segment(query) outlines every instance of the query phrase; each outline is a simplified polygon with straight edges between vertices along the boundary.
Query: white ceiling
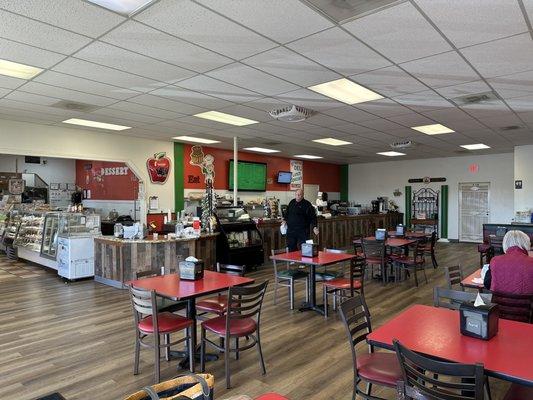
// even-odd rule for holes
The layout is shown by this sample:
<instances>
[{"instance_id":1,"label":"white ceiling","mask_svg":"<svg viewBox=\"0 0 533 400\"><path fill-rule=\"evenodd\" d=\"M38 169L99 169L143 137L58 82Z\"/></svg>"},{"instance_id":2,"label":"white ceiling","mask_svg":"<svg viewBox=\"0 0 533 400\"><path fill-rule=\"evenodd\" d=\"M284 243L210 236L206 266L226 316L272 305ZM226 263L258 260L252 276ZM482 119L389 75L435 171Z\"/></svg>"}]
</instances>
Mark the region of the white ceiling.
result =
<instances>
[{"instance_id":1,"label":"white ceiling","mask_svg":"<svg viewBox=\"0 0 533 400\"><path fill-rule=\"evenodd\" d=\"M475 153L486 154L512 151L514 145L533 144L533 0L410 0L337 24L301 0L159 0L129 19L81 0L4 0L0 2L0 58L43 68L44 72L29 81L0 76L0 118L60 126L65 119L75 117L133 126L119 134L168 140L175 135L195 135L222 140L220 147L231 147L233 135L241 138L241 144L277 148L286 156L305 153L324 156L327 162L356 163L387 159L374 153L390 150L391 142L413 140L417 145L406 151L408 159L470 154L458 145L483 142L493 148ZM345 77L380 93L385 99L349 106L311 91L305 87ZM304 122L289 124L270 119L269 109L290 104L304 106L319 112ZM212 109L256 120L261 123L239 128L191 116ZM498 98L485 103L458 107L448 99L493 90ZM457 132L429 137L409 128L414 125L441 123ZM52 106L62 100L85 103L95 106L92 112L75 112ZM350 141L354 144L335 148L311 142L327 136ZM509 126L519 126L514 130L501 130Z\"/></svg>"}]
</instances>

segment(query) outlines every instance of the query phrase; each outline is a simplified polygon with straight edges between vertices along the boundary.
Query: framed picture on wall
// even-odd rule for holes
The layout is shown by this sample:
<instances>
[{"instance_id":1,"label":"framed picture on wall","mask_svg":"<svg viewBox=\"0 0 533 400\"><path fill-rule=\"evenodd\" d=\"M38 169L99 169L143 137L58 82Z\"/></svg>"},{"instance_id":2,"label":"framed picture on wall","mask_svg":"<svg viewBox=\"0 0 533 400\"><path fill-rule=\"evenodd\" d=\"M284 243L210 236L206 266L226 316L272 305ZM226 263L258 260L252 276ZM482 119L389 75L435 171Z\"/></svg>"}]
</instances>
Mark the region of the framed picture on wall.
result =
<instances>
[{"instance_id":1,"label":"framed picture on wall","mask_svg":"<svg viewBox=\"0 0 533 400\"><path fill-rule=\"evenodd\" d=\"M66 184L67 190L74 190L72 191L76 190L76 185L73 183L68 183Z\"/></svg>"},{"instance_id":2,"label":"framed picture on wall","mask_svg":"<svg viewBox=\"0 0 533 400\"><path fill-rule=\"evenodd\" d=\"M58 183L50 183L50 190L59 190L60 188L60 184Z\"/></svg>"}]
</instances>

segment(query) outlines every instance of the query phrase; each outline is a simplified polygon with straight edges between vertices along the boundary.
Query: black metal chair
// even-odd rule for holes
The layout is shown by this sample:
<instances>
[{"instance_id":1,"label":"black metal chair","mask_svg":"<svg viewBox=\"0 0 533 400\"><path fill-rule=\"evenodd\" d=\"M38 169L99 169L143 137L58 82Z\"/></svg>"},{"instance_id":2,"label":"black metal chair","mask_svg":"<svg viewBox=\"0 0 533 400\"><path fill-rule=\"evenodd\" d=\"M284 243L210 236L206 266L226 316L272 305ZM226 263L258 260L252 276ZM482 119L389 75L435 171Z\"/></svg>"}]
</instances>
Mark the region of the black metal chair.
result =
<instances>
[{"instance_id":1,"label":"black metal chair","mask_svg":"<svg viewBox=\"0 0 533 400\"><path fill-rule=\"evenodd\" d=\"M446 308L454 310L458 310L462 302L466 302L475 301L477 294L478 293L472 292L459 291L440 287L434 287L434 306Z\"/></svg>"},{"instance_id":2,"label":"black metal chair","mask_svg":"<svg viewBox=\"0 0 533 400\"><path fill-rule=\"evenodd\" d=\"M186 308L187 303L184 301L174 301L160 296L156 296L156 300L158 312L162 312L166 311L171 312L176 312L187 309ZM161 276L161 269L157 268L143 271L134 272L134 279L137 280L157 276Z\"/></svg>"},{"instance_id":3,"label":"black metal chair","mask_svg":"<svg viewBox=\"0 0 533 400\"><path fill-rule=\"evenodd\" d=\"M432 262L433 267L436 268L438 267L438 263L437 263L435 254L435 250L437 239L437 235L435 231L433 231L429 240L426 240L424 244L424 255L425 255L429 256Z\"/></svg>"},{"instance_id":4,"label":"black metal chair","mask_svg":"<svg viewBox=\"0 0 533 400\"><path fill-rule=\"evenodd\" d=\"M288 262L280 262L273 259L274 277L274 304L277 304L277 294L279 286L288 288L289 293L290 309L294 310L295 284L298 282L304 282L305 284L306 302L308 302L308 272L297 268L291 268ZM272 249L270 254L275 255L289 252L288 247L283 249ZM284 263L284 268L279 265Z\"/></svg>"},{"instance_id":5,"label":"black metal chair","mask_svg":"<svg viewBox=\"0 0 533 400\"><path fill-rule=\"evenodd\" d=\"M260 321L262 305L268 282L268 281L261 284L253 286L237 287L231 287L228 291L228 307L225 315L204 321L201 325L201 371L205 372L205 361L204 357L207 344L224 353L225 365L226 387L230 389L230 352L235 353L237 360L241 351L249 349L257 345L259 355L262 374L266 374L266 370L261 347L260 336ZM206 331L213 333L220 339L224 339L220 345L206 338ZM248 337L252 339L252 343L247 344L243 347L239 347L239 338ZM231 339L235 339L235 347L231 347Z\"/></svg>"},{"instance_id":6,"label":"black metal chair","mask_svg":"<svg viewBox=\"0 0 533 400\"><path fill-rule=\"evenodd\" d=\"M341 302L349 297L353 297L357 291L364 298L364 279L366 263L364 259L360 258L353 258L350 263L348 277L337 278L323 282L323 291L324 313L325 318L328 318L328 297L330 294L333 298L333 310L337 310L337 298Z\"/></svg>"},{"instance_id":7,"label":"black metal chair","mask_svg":"<svg viewBox=\"0 0 533 400\"><path fill-rule=\"evenodd\" d=\"M533 294L513 294L494 291L492 293L492 302L498 304L499 308L499 316L500 318L512 320L529 323L533 323Z\"/></svg>"},{"instance_id":8,"label":"black metal chair","mask_svg":"<svg viewBox=\"0 0 533 400\"><path fill-rule=\"evenodd\" d=\"M396 355L390 352L374 352L373 346L369 345L369 353L356 355L356 346L360 343L366 341L366 336L372 332L369 311L363 297L355 291L354 296L343 302L340 306L338 310L341 319L344 326L350 347L353 365L353 391L352 400L355 400L357 395L364 399L373 400L377 400L382 399L371 395L372 385L375 384L392 388L396 387L397 382L401 377L401 370ZM366 390L359 388L362 383L366 383Z\"/></svg>"},{"instance_id":9,"label":"black metal chair","mask_svg":"<svg viewBox=\"0 0 533 400\"><path fill-rule=\"evenodd\" d=\"M412 271L414 275L415 284L418 288L418 278L417 271L421 270L424 274L426 285L428 282L427 277L425 269L425 245L420 241L416 241L413 245L409 245L409 253L412 254L408 256L404 255L396 256L391 257L393 263L396 267L396 271L395 276L396 280L399 280L401 273L401 269L408 271Z\"/></svg>"},{"instance_id":10,"label":"black metal chair","mask_svg":"<svg viewBox=\"0 0 533 400\"><path fill-rule=\"evenodd\" d=\"M387 275L387 265L388 261L386 251L385 241L378 241L374 240L362 239L362 246L366 264L370 266L370 274L373 279L373 269L374 265L378 265L380 269L382 275L382 279L383 283L386 283Z\"/></svg>"},{"instance_id":11,"label":"black metal chair","mask_svg":"<svg viewBox=\"0 0 533 400\"><path fill-rule=\"evenodd\" d=\"M464 291L464 287L460 284L464 278L462 267L460 265L456 265L451 267L445 266L444 268L446 280L448 285L448 289L453 289L455 285L461 290Z\"/></svg>"},{"instance_id":12,"label":"black metal chair","mask_svg":"<svg viewBox=\"0 0 533 400\"><path fill-rule=\"evenodd\" d=\"M402 371L403 389L404 396L399 399L407 399L411 398L422 400L430 399L435 400L484 400L484 368L482 364L473 365L438 361L423 356L406 348L397 339L393 343ZM409 391L414 397L405 393L407 387L411 387Z\"/></svg>"}]
</instances>

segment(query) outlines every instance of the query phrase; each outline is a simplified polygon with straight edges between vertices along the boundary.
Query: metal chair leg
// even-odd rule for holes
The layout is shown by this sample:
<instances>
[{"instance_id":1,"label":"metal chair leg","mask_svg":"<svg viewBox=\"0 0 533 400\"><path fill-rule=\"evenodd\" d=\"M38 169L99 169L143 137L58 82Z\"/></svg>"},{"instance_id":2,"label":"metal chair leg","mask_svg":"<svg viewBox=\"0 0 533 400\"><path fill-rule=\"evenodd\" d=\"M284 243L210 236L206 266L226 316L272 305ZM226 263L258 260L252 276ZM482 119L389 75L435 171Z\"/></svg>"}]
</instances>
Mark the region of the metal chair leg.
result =
<instances>
[{"instance_id":1,"label":"metal chair leg","mask_svg":"<svg viewBox=\"0 0 533 400\"><path fill-rule=\"evenodd\" d=\"M193 373L195 372L195 353L196 349L194 348L193 337L189 333L188 340L189 360L190 372Z\"/></svg>"},{"instance_id":2,"label":"metal chair leg","mask_svg":"<svg viewBox=\"0 0 533 400\"><path fill-rule=\"evenodd\" d=\"M309 280L307 279L305 279L305 295L306 303L309 303Z\"/></svg>"},{"instance_id":3,"label":"metal chair leg","mask_svg":"<svg viewBox=\"0 0 533 400\"><path fill-rule=\"evenodd\" d=\"M164 336L165 352L165 359L166 361L170 361L170 348L168 345L170 342L170 336L169 334L165 334Z\"/></svg>"},{"instance_id":4,"label":"metal chair leg","mask_svg":"<svg viewBox=\"0 0 533 400\"><path fill-rule=\"evenodd\" d=\"M278 284L278 280L276 276L274 286L274 304L277 304L277 296Z\"/></svg>"},{"instance_id":5,"label":"metal chair leg","mask_svg":"<svg viewBox=\"0 0 533 400\"><path fill-rule=\"evenodd\" d=\"M225 368L226 388L230 390L230 344L231 342L229 337L228 336L225 340L224 354L225 364Z\"/></svg>"},{"instance_id":6,"label":"metal chair leg","mask_svg":"<svg viewBox=\"0 0 533 400\"><path fill-rule=\"evenodd\" d=\"M290 282L289 289L290 310L294 310L294 280L292 279L288 282Z\"/></svg>"},{"instance_id":7,"label":"metal chair leg","mask_svg":"<svg viewBox=\"0 0 533 400\"><path fill-rule=\"evenodd\" d=\"M373 384L369 382L368 384L367 382L367 388L366 392L368 396L371 396L372 385Z\"/></svg>"},{"instance_id":8,"label":"metal chair leg","mask_svg":"<svg viewBox=\"0 0 533 400\"><path fill-rule=\"evenodd\" d=\"M205 354L206 340L205 342L206 337L206 333L205 329L201 328L201 335L200 354L200 370L202 373L205 372Z\"/></svg>"},{"instance_id":9,"label":"metal chair leg","mask_svg":"<svg viewBox=\"0 0 533 400\"><path fill-rule=\"evenodd\" d=\"M140 347L140 340L138 332L136 332L135 346L134 351L134 375L138 375L139 373L139 367Z\"/></svg>"},{"instance_id":10,"label":"metal chair leg","mask_svg":"<svg viewBox=\"0 0 533 400\"><path fill-rule=\"evenodd\" d=\"M239 353L238 348L239 350L239 338L237 338L239 337L235 338L235 350L236 348L235 355L235 359L238 360L239 360Z\"/></svg>"},{"instance_id":11,"label":"metal chair leg","mask_svg":"<svg viewBox=\"0 0 533 400\"><path fill-rule=\"evenodd\" d=\"M328 306L327 287L325 286L323 286L323 300L324 312L324 316L327 320L328 316L328 310L329 306Z\"/></svg>"},{"instance_id":12,"label":"metal chair leg","mask_svg":"<svg viewBox=\"0 0 533 400\"><path fill-rule=\"evenodd\" d=\"M154 354L155 352L154 373L155 383L159 383L160 381L160 349L161 351L160 344L160 340L159 335L158 333L154 333Z\"/></svg>"},{"instance_id":13,"label":"metal chair leg","mask_svg":"<svg viewBox=\"0 0 533 400\"><path fill-rule=\"evenodd\" d=\"M257 347L260 359L260 364L262 371L262 375L265 375L266 373L266 369L263 356L260 338L260 332L258 328L257 333Z\"/></svg>"}]
</instances>

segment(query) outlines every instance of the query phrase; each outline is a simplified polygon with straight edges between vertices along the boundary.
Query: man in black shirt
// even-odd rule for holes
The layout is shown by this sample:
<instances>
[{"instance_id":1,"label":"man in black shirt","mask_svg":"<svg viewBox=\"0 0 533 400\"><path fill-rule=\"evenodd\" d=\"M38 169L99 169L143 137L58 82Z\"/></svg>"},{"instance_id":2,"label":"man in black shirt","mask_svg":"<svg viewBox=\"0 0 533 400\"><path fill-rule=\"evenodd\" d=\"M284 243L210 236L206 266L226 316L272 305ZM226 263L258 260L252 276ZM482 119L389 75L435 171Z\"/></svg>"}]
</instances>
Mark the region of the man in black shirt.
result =
<instances>
[{"instance_id":1,"label":"man in black shirt","mask_svg":"<svg viewBox=\"0 0 533 400\"><path fill-rule=\"evenodd\" d=\"M301 189L296 191L295 195L295 199L291 200L288 206L285 218L285 222L287 225L287 245L290 251L294 251L298 250L300 244L309 239L311 226L315 235L318 235L316 212L314 208L310 202L303 198L303 192Z\"/></svg>"}]
</instances>

